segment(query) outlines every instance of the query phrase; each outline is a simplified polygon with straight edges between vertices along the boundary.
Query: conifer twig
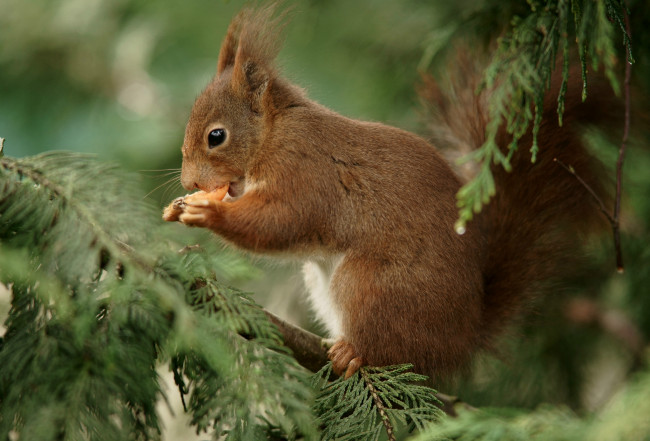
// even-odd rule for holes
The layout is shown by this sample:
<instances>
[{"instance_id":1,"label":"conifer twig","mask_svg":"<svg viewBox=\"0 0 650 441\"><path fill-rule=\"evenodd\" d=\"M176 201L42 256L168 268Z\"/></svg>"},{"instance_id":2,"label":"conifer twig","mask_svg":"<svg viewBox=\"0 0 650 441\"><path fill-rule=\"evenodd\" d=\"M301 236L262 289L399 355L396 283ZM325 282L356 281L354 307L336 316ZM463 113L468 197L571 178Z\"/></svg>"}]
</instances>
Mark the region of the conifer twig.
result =
<instances>
[{"instance_id":1,"label":"conifer twig","mask_svg":"<svg viewBox=\"0 0 650 441\"><path fill-rule=\"evenodd\" d=\"M329 361L327 351L334 341L326 339L285 321L267 310L263 310L272 323L276 325L283 337L284 343L292 352L298 363L312 372L316 372L320 369ZM475 410L475 408L456 397L448 395L439 392L434 395L442 404L441 410L451 417L457 417L456 406L461 405L464 409L471 410Z\"/></svg>"},{"instance_id":2,"label":"conifer twig","mask_svg":"<svg viewBox=\"0 0 650 441\"><path fill-rule=\"evenodd\" d=\"M369 377L367 373L365 368L360 368L360 373L367 387L370 392L374 402L378 410L384 426L386 430L387 436L388 441L396 441L394 430L387 413L384 404L381 399L378 395L377 391Z\"/></svg>"},{"instance_id":3,"label":"conifer twig","mask_svg":"<svg viewBox=\"0 0 650 441\"><path fill-rule=\"evenodd\" d=\"M1 161L0 166L7 170L16 174L21 177L25 177L37 184L47 189L55 199L63 200L77 213L78 217L84 220L91 228L95 239L92 244L99 242L113 254L120 257L120 259L129 259L128 260L146 271L151 271L151 267L144 257L134 252L135 250L126 243L110 235L106 230L101 227L102 223L97 221L95 214L75 198L70 196L64 187L51 180L40 171L30 166L12 158L6 157L2 158L0 154ZM120 270L121 263L118 263L118 270ZM5 138L0 138L3 144Z\"/></svg>"},{"instance_id":4,"label":"conifer twig","mask_svg":"<svg viewBox=\"0 0 650 441\"><path fill-rule=\"evenodd\" d=\"M625 42L626 57L625 64L624 97L624 127L621 144L619 148L618 158L616 164L616 183L615 198L613 214L606 209L603 201L594 191L575 171L571 166L565 164L556 158L553 159L567 171L573 175L590 194L598 204L601 212L605 215L612 228L616 260L617 271L622 274L624 270L620 238L620 214L622 191L622 170L629 136L631 107L631 67L632 61L630 53L630 38L631 32L629 15L625 6L623 10L625 25L625 31L627 35Z\"/></svg>"}]
</instances>

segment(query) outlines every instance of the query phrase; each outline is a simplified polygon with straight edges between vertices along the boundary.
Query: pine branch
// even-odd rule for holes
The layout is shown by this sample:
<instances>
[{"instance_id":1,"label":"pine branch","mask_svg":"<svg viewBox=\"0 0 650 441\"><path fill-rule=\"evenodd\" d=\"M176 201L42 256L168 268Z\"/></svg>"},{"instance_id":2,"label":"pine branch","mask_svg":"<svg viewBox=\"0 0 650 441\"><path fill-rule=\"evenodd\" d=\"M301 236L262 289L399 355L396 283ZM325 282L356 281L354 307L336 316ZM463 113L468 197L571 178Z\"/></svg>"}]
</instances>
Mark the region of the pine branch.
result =
<instances>
[{"instance_id":1,"label":"pine branch","mask_svg":"<svg viewBox=\"0 0 650 441\"><path fill-rule=\"evenodd\" d=\"M137 193L133 180L123 180L115 166L93 161L91 156L58 152L18 160L5 156L0 159L0 167L5 178L3 190L0 196L0 206L4 212L1 234L9 244L11 231L30 231L34 233L29 239L34 245L45 248L45 254L41 260L55 264L62 274L71 274L68 283L75 284L87 274L101 270L108 262L102 262L102 255L115 257L114 265L121 259L129 259L130 263L147 269L151 265L143 254L133 252L134 248L127 243L133 238L144 239L148 236L146 226L131 220L151 218L153 212L145 205L136 201L133 195ZM102 207L94 212L87 207ZM105 192L106 187L113 188L113 192ZM103 176L101 182L95 176ZM34 185L38 191L32 191Z\"/></svg>"},{"instance_id":2,"label":"pine branch","mask_svg":"<svg viewBox=\"0 0 650 441\"><path fill-rule=\"evenodd\" d=\"M389 439L394 439L396 432L411 432L415 429L420 430L441 417L442 413L431 389L413 383L424 381L426 377L409 372L411 365L390 366L381 368L363 367L348 379L339 378L332 382L328 381L332 373L330 363L315 375L315 387L321 390L314 407L323 427L322 437L326 440L332 439L341 440L379 440L384 432Z\"/></svg>"},{"instance_id":3,"label":"pine branch","mask_svg":"<svg viewBox=\"0 0 650 441\"><path fill-rule=\"evenodd\" d=\"M464 441L497 440L519 440L523 441L536 440L566 440L577 441L608 440L639 440L646 439L650 433L650 401L646 399L650 390L650 372L646 369L613 397L612 401L601 411L594 414L580 417L567 408L554 408L546 405L532 411L524 411L516 409L484 409L480 412L467 412L455 419L446 419L416 436L412 441L444 441L452 439L460 439Z\"/></svg>"},{"instance_id":4,"label":"pine branch","mask_svg":"<svg viewBox=\"0 0 650 441\"><path fill-rule=\"evenodd\" d=\"M601 65L613 88L618 91L618 81L615 74L614 65L616 59L613 24L610 20L619 25L623 34L627 61L626 69L633 62L627 8L622 0L600 0L593 2L583 2L579 0L550 0L541 5L530 1L531 12L523 18L515 17L510 31L499 40L499 47L491 63L487 68L481 89L489 89L491 93L489 121L487 125L484 144L465 159L479 164L479 171L473 179L462 187L458 194L459 217L455 229L460 233L465 231L466 223L488 202L495 192L491 168L492 163L510 170L510 159L517 149L519 140L528 132L532 132L531 161L535 162L539 147L536 139L541 125L543 98L550 85L551 76L555 68L558 53L563 53L562 82L558 96L557 114L561 126L564 109L564 98L569 72L569 44L573 37L569 35L569 4L572 12L583 82L583 101L587 93L587 61L589 57L595 70ZM496 142L497 132L503 124L513 139L508 146L498 146ZM625 135L617 165L617 173L621 168L627 139ZM622 268L620 246L616 244L618 268ZM620 242L617 225L614 229L615 244ZM617 178L617 196L620 191L620 180ZM500 148L507 147L505 155Z\"/></svg>"},{"instance_id":5,"label":"pine branch","mask_svg":"<svg viewBox=\"0 0 650 441\"><path fill-rule=\"evenodd\" d=\"M63 153L53 153L19 160L3 157L0 161L0 281L12 284L12 303L0 351L0 439L13 432L25 439L157 439L159 432L155 403L162 394L155 369L161 360L172 359L179 383L189 380L190 407L197 429L216 428L215 437L224 435L233 438L271 432L289 437L300 435L313 440L317 435L309 405L312 393L308 376L282 348L280 335L261 310L243 293L222 286L214 275L225 265L216 247L180 255L172 250L180 248L162 229L155 232L157 241L147 240L152 225L162 224L158 216L146 208L126 177L114 167L103 165L88 157ZM237 333L248 335L250 341L243 341ZM240 409L247 409L243 419Z\"/></svg>"},{"instance_id":6,"label":"pine branch","mask_svg":"<svg viewBox=\"0 0 650 441\"><path fill-rule=\"evenodd\" d=\"M312 372L317 372L329 362L327 352L333 343L331 340L323 338L310 332L285 321L267 310L263 310L269 319L278 329L282 336L284 344L291 350L298 363Z\"/></svg>"},{"instance_id":7,"label":"pine branch","mask_svg":"<svg viewBox=\"0 0 650 441\"><path fill-rule=\"evenodd\" d=\"M284 343L292 352L298 363L313 372L317 372L329 363L327 352L333 343L332 339L325 339L308 331L287 322L272 313L265 310L264 311L274 325L276 325L282 336ZM476 410L473 407L456 397L436 392L435 397L440 404L440 408L448 415L453 417L457 416L457 409L460 408L466 410ZM335 377L335 373L331 372L329 375Z\"/></svg>"},{"instance_id":8,"label":"pine branch","mask_svg":"<svg viewBox=\"0 0 650 441\"><path fill-rule=\"evenodd\" d=\"M210 367L195 350L181 350L174 358L172 364L175 378L182 396L189 392L188 410L193 415L192 424L197 427L197 431L213 431L216 438L226 435L235 439L252 439L258 437L257 433L272 428L280 428L282 433L295 435L296 429L309 440L316 437L313 421L307 417L310 413L308 404L311 400L311 391L306 387L308 376L288 354L277 329L266 317L262 309L258 306L243 292L221 286L213 280L200 278L194 282L188 293L188 302L206 320L228 330L225 347L218 350L218 354L233 354L233 358L227 361L229 373ZM185 255L190 259L197 256Z\"/></svg>"}]
</instances>

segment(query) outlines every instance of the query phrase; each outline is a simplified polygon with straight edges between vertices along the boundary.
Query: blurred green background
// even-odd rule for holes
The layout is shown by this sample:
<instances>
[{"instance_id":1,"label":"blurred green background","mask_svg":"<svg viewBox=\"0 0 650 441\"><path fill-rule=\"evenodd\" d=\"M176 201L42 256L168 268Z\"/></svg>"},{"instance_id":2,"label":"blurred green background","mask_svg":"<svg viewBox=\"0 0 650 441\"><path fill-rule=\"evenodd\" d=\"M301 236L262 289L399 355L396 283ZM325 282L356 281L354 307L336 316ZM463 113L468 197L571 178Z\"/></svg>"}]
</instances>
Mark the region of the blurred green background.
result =
<instances>
[{"instance_id":1,"label":"blurred green background","mask_svg":"<svg viewBox=\"0 0 650 441\"><path fill-rule=\"evenodd\" d=\"M183 131L194 99L214 74L220 43L230 19L245 3L241 1L205 0L170 1L115 0L0 0L0 137L6 138L5 155L20 157L50 150L90 152L140 174L149 200L161 207L184 192L167 171L180 168ZM489 34L507 23L512 13L529 11L526 1L501 2L398 0L304 1L286 2L295 7L278 63L284 75L307 90L311 98L349 117L380 121L423 134L427 134L415 88L421 67L436 67L436 54L446 48L451 34ZM505 359L485 362L470 380L448 387L473 404L536 406L540 401L562 402L577 408L598 407L638 364L638 354L631 354L612 336L567 318L565 296L556 296L507 346ZM632 143L626 163L624 245L628 268L626 276L615 276L611 240L596 245L590 275L575 282L577 292L625 314L646 342L650 333L650 256L648 220L650 216L650 157L640 142ZM293 266L255 264L265 268L266 278L247 287L263 294L258 298L283 316L310 328L301 283ZM650 39L646 1L631 2L636 46L635 84L647 91L650 80L646 47ZM644 135L647 106L643 103L634 118L641 128L633 133L637 140ZM603 155L612 165L617 150L603 147Z\"/></svg>"},{"instance_id":2,"label":"blurred green background","mask_svg":"<svg viewBox=\"0 0 650 441\"><path fill-rule=\"evenodd\" d=\"M19 157L51 150L69 150L96 154L103 160L118 161L123 168L139 174L149 202L162 207L175 197L185 194L171 169L180 169L184 129L193 102L214 74L220 45L231 18L248 2L231 0L149 1L137 0L0 0L0 137L6 138L5 155ZM433 31L443 27L457 11L426 1L334 1L285 1L292 10L284 47L277 61L282 74L306 89L311 98L347 116L389 123L410 130L424 132L415 85L419 77L418 68ZM277 313L310 327L304 299L298 265L255 259L255 266L267 269L249 273L266 277L245 287L260 293L258 298ZM202 240L213 240L205 233Z\"/></svg>"},{"instance_id":3,"label":"blurred green background","mask_svg":"<svg viewBox=\"0 0 650 441\"><path fill-rule=\"evenodd\" d=\"M162 1L127 0L0 0L0 137L6 138L5 155L20 157L52 150L69 150L96 154L103 160L117 161L125 169L139 174L148 201L160 207L185 192L172 172L182 164L180 151L186 122L194 100L215 73L219 47L231 18L249 2L216 0ZM408 1L313 1L284 2L292 10L284 47L277 61L282 74L306 89L311 98L349 117L381 121L413 131L425 132L415 87L426 50L439 37L447 38L449 20L474 3L466 0L448 7L444 2ZM250 268L249 274L264 277L244 287L261 293L257 298L276 312L306 326L311 326L306 309L298 264L255 259L255 266L266 269L260 272ZM209 234L198 235L210 241Z\"/></svg>"},{"instance_id":4,"label":"blurred green background","mask_svg":"<svg viewBox=\"0 0 650 441\"><path fill-rule=\"evenodd\" d=\"M246 3L242 1L192 0L186 2L127 0L0 0L0 136L7 139L7 155L20 156L61 149L95 153L103 157L121 162L126 168L136 171L178 167L184 126L194 99L213 75L221 39L231 18ZM414 84L424 44L423 38L440 20L435 8L420 1L337 1L317 2L293 2L293 20L288 29L286 43L278 61L284 74L308 90L312 98L348 116L382 121L415 130L418 120Z\"/></svg>"}]
</instances>

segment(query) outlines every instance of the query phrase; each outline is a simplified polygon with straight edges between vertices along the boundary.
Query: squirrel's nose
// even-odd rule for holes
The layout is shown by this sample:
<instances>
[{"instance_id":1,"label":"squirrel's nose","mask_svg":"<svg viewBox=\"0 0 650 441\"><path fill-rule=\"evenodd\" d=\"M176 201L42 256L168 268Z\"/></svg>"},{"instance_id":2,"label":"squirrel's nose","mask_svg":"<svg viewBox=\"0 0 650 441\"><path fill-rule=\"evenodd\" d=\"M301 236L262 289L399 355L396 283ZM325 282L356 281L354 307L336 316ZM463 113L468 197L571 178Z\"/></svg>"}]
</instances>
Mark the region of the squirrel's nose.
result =
<instances>
[{"instance_id":1,"label":"squirrel's nose","mask_svg":"<svg viewBox=\"0 0 650 441\"><path fill-rule=\"evenodd\" d=\"M197 188L198 188L198 186L196 182L192 180L184 179L182 175L181 176L181 183L184 188L189 191L191 191Z\"/></svg>"}]
</instances>

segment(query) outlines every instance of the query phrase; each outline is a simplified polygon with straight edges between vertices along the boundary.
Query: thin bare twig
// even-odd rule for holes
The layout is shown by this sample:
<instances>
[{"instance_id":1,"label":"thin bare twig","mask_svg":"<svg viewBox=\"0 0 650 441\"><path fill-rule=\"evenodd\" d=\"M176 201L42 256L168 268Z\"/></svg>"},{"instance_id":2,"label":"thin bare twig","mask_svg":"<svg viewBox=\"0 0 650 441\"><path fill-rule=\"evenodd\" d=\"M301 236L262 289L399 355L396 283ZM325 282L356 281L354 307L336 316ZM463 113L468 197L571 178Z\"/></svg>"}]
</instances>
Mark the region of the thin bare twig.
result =
<instances>
[{"instance_id":1,"label":"thin bare twig","mask_svg":"<svg viewBox=\"0 0 650 441\"><path fill-rule=\"evenodd\" d=\"M580 177L577 173L573 167L566 164L560 160L554 157L553 161L557 163L564 169L569 173L574 176L593 198L597 203L601 212L603 213L614 229L614 227L616 222L614 218L607 209L604 202L597 194L589 184Z\"/></svg>"},{"instance_id":2,"label":"thin bare twig","mask_svg":"<svg viewBox=\"0 0 650 441\"><path fill-rule=\"evenodd\" d=\"M632 61L629 57L630 49L631 30L628 12L624 9L625 27L627 35L626 46L625 79L624 83L625 105L625 118L623 135L616 167L616 193L614 213L615 226L613 230L616 253L617 268L620 273L624 272L620 243L620 232L619 225L622 187L622 171L626 150L630 127L631 101L631 67Z\"/></svg>"},{"instance_id":3,"label":"thin bare twig","mask_svg":"<svg viewBox=\"0 0 650 441\"><path fill-rule=\"evenodd\" d=\"M570 165L565 164L556 158L553 159L567 171L573 175L590 194L598 204L601 212L606 216L612 228L616 260L617 272L623 273L624 269L621 246L620 235L620 215L622 191L622 171L626 150L630 127L631 101L631 67L632 61L630 54L630 48L631 32L629 16L626 9L624 7L625 29L627 36L625 43L626 58L625 65L624 96L624 127L623 134L616 165L616 184L615 201L613 214L608 211L603 201L595 192L576 172Z\"/></svg>"}]
</instances>

